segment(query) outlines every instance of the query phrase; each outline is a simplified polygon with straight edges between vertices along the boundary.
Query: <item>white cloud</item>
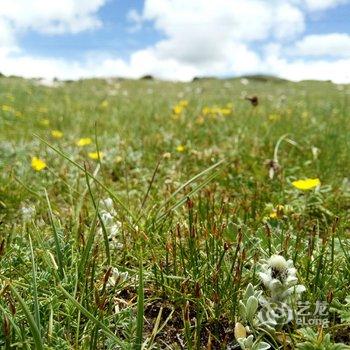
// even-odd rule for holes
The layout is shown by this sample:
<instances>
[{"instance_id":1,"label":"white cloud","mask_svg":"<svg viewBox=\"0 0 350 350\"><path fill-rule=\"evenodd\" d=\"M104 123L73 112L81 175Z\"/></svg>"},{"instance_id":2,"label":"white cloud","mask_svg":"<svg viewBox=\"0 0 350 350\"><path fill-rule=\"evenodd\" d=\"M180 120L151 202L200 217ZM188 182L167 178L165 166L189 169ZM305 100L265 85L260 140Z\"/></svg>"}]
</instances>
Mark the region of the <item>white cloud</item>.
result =
<instances>
[{"instance_id":1,"label":"white cloud","mask_svg":"<svg viewBox=\"0 0 350 350\"><path fill-rule=\"evenodd\" d=\"M301 59L289 61L282 57L277 55L272 55L266 58L265 63L266 69L273 74L293 81L297 81L310 79L315 80L331 80L336 83L350 83L350 74L349 69L350 63L350 59L341 59L330 61L320 59L311 61L306 61Z\"/></svg>"},{"instance_id":2,"label":"white cloud","mask_svg":"<svg viewBox=\"0 0 350 350\"><path fill-rule=\"evenodd\" d=\"M304 19L304 15L301 10L292 5L288 3L283 3L276 7L276 16L274 17L275 35L278 39L289 38L293 38L304 31L305 27Z\"/></svg>"},{"instance_id":3,"label":"white cloud","mask_svg":"<svg viewBox=\"0 0 350 350\"><path fill-rule=\"evenodd\" d=\"M96 16L98 9L105 4L106 0L62 0L58 1L36 0L1 0L0 13L0 23L7 23L8 29L13 36L19 33L30 29L45 33L53 34L70 33L74 33L88 29L94 29L102 24ZM4 44L1 40L0 44Z\"/></svg>"},{"instance_id":4,"label":"white cloud","mask_svg":"<svg viewBox=\"0 0 350 350\"><path fill-rule=\"evenodd\" d=\"M301 40L296 43L294 49L294 54L302 55L317 56L349 57L350 57L350 35L343 33L330 33L332 34L314 35L310 35L306 36Z\"/></svg>"},{"instance_id":5,"label":"white cloud","mask_svg":"<svg viewBox=\"0 0 350 350\"><path fill-rule=\"evenodd\" d=\"M3 19L0 16L0 48L2 48L7 47L7 48L11 47L15 45L16 39L10 24L7 20Z\"/></svg>"},{"instance_id":6,"label":"white cloud","mask_svg":"<svg viewBox=\"0 0 350 350\"><path fill-rule=\"evenodd\" d=\"M160 57L172 57L186 63L195 63L199 65L209 63L213 64L223 60L227 61L232 53L232 47L239 47L247 43L263 41L272 36L282 39L290 39L304 30L304 15L297 7L282 1L267 1L247 0L243 1L233 0L221 0L211 1L193 0L189 1L185 0L146 0L142 16L144 20L153 21L156 28L167 37L155 46Z\"/></svg>"}]
</instances>

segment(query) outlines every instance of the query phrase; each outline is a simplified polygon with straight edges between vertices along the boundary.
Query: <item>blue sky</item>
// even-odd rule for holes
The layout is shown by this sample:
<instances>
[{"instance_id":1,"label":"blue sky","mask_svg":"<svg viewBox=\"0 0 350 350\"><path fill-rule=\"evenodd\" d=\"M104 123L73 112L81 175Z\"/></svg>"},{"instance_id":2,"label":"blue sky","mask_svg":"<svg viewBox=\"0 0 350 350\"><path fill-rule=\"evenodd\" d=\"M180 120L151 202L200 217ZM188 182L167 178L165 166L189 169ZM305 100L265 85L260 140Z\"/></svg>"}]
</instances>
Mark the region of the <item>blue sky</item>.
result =
<instances>
[{"instance_id":1,"label":"blue sky","mask_svg":"<svg viewBox=\"0 0 350 350\"><path fill-rule=\"evenodd\" d=\"M350 62L350 1L344 0L218 0L214 2L210 0L100 0L65 0L59 5L39 0L3 0L0 12L0 70L6 74L15 74L27 76L57 77L62 79L95 76L123 76L135 78L145 74L152 74L164 79L189 80L198 75L231 76L256 73L274 74L294 80L307 79L331 79L337 82L350 82L350 74L346 72Z\"/></svg>"},{"instance_id":2,"label":"blue sky","mask_svg":"<svg viewBox=\"0 0 350 350\"><path fill-rule=\"evenodd\" d=\"M128 13L132 8L142 12L143 1L139 0L110 0L98 10L97 15L103 24L101 27L95 30L88 30L74 34L66 33L59 35L51 35L49 36L33 30L24 33L21 39L21 47L29 53L34 55L53 56L71 59L80 59L90 52L101 51L120 56L126 60L133 51L155 43L163 36L149 24L141 31L131 31L132 23L127 19Z\"/></svg>"}]
</instances>

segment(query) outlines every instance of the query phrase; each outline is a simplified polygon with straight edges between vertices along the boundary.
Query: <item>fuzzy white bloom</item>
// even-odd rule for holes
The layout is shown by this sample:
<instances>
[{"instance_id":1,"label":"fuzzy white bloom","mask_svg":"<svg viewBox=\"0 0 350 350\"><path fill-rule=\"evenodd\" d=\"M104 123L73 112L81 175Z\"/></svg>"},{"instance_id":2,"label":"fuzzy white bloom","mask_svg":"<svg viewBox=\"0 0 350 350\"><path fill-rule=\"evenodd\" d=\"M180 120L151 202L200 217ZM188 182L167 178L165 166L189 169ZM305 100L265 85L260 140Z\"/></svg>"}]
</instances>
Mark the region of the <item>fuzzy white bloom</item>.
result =
<instances>
[{"instance_id":1,"label":"fuzzy white bloom","mask_svg":"<svg viewBox=\"0 0 350 350\"><path fill-rule=\"evenodd\" d=\"M282 301L289 297L293 293L299 294L305 291L305 287L301 285L297 285L298 279L296 276L296 269L294 268L293 261L291 260L286 261L284 257L280 255L273 255L266 263L262 264L259 274L261 280L265 286L271 293L271 299L274 301Z\"/></svg>"},{"instance_id":2,"label":"fuzzy white bloom","mask_svg":"<svg viewBox=\"0 0 350 350\"><path fill-rule=\"evenodd\" d=\"M124 283L124 282L128 280L128 272L120 272L118 269L118 268L113 267L112 269L106 285L106 287L112 288L118 284Z\"/></svg>"},{"instance_id":3,"label":"fuzzy white bloom","mask_svg":"<svg viewBox=\"0 0 350 350\"><path fill-rule=\"evenodd\" d=\"M117 221L114 224L109 227L109 237L112 238L116 238L119 234L122 226L121 222Z\"/></svg>"},{"instance_id":4,"label":"fuzzy white bloom","mask_svg":"<svg viewBox=\"0 0 350 350\"><path fill-rule=\"evenodd\" d=\"M106 211L102 211L100 214L102 220L104 225L107 226L113 223L114 219L114 216L110 213Z\"/></svg>"},{"instance_id":5,"label":"fuzzy white bloom","mask_svg":"<svg viewBox=\"0 0 350 350\"><path fill-rule=\"evenodd\" d=\"M99 203L100 208L104 209L110 212L114 212L113 200L112 199L108 197L109 198L101 199Z\"/></svg>"},{"instance_id":6,"label":"fuzzy white bloom","mask_svg":"<svg viewBox=\"0 0 350 350\"><path fill-rule=\"evenodd\" d=\"M32 206L22 206L20 210L21 215L24 222L29 222L34 216L36 211L34 207Z\"/></svg>"},{"instance_id":7,"label":"fuzzy white bloom","mask_svg":"<svg viewBox=\"0 0 350 350\"><path fill-rule=\"evenodd\" d=\"M110 246L116 249L122 249L124 245L119 241L122 225L122 223L118 221L108 217L108 220L104 221L104 223L108 239ZM101 226L98 230L98 235L103 238L103 230Z\"/></svg>"},{"instance_id":8,"label":"fuzzy white bloom","mask_svg":"<svg viewBox=\"0 0 350 350\"><path fill-rule=\"evenodd\" d=\"M272 255L268 261L268 263L270 266L270 267L282 272L288 269L288 264L284 257L280 255Z\"/></svg>"},{"instance_id":9,"label":"fuzzy white bloom","mask_svg":"<svg viewBox=\"0 0 350 350\"><path fill-rule=\"evenodd\" d=\"M108 229L108 239L111 245L116 249L122 249L124 245L118 241L118 239L120 236L120 231L122 226L121 222L117 221Z\"/></svg>"}]
</instances>

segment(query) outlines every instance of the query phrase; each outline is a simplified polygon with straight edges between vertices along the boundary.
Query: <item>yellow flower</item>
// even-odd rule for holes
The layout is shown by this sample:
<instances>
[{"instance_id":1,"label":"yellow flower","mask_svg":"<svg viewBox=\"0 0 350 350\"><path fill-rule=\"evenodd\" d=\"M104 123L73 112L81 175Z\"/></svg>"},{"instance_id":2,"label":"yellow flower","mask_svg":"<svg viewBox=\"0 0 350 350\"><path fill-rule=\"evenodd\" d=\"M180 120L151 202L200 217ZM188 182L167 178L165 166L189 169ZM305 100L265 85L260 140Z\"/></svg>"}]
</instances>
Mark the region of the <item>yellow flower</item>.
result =
<instances>
[{"instance_id":1,"label":"yellow flower","mask_svg":"<svg viewBox=\"0 0 350 350\"><path fill-rule=\"evenodd\" d=\"M63 137L63 133L61 131L57 130L52 130L51 133L52 137L58 139L59 139Z\"/></svg>"},{"instance_id":2,"label":"yellow flower","mask_svg":"<svg viewBox=\"0 0 350 350\"><path fill-rule=\"evenodd\" d=\"M80 138L76 143L77 146L81 147L91 144L92 142L91 138L87 137L85 138Z\"/></svg>"},{"instance_id":3,"label":"yellow flower","mask_svg":"<svg viewBox=\"0 0 350 350\"><path fill-rule=\"evenodd\" d=\"M270 114L268 118L270 119L268 120L273 122L275 121L279 121L280 119L280 115L273 113L271 114Z\"/></svg>"},{"instance_id":4,"label":"yellow flower","mask_svg":"<svg viewBox=\"0 0 350 350\"><path fill-rule=\"evenodd\" d=\"M179 105L177 105L173 107L173 112L176 116L177 115L181 114L183 110L183 106Z\"/></svg>"},{"instance_id":5,"label":"yellow flower","mask_svg":"<svg viewBox=\"0 0 350 350\"><path fill-rule=\"evenodd\" d=\"M279 204L279 205L275 206L277 207L273 209L272 210L269 215L270 218L274 219L278 218L282 218L284 214L285 208L284 206Z\"/></svg>"},{"instance_id":6,"label":"yellow flower","mask_svg":"<svg viewBox=\"0 0 350 350\"><path fill-rule=\"evenodd\" d=\"M232 109L228 108L221 108L220 113L225 116L230 115L232 113Z\"/></svg>"},{"instance_id":7,"label":"yellow flower","mask_svg":"<svg viewBox=\"0 0 350 350\"><path fill-rule=\"evenodd\" d=\"M202 110L203 115L207 115L211 113L211 109L208 107L204 107Z\"/></svg>"},{"instance_id":8,"label":"yellow flower","mask_svg":"<svg viewBox=\"0 0 350 350\"><path fill-rule=\"evenodd\" d=\"M110 103L106 100L105 99L102 103L101 101L101 107L103 108L107 108L109 104Z\"/></svg>"},{"instance_id":9,"label":"yellow flower","mask_svg":"<svg viewBox=\"0 0 350 350\"><path fill-rule=\"evenodd\" d=\"M211 108L211 114L216 115L216 114L220 114L221 113L221 109L218 107L215 106Z\"/></svg>"},{"instance_id":10,"label":"yellow flower","mask_svg":"<svg viewBox=\"0 0 350 350\"><path fill-rule=\"evenodd\" d=\"M180 146L179 144L176 148L176 151L181 153L185 151L186 147L185 149L185 146L180 144Z\"/></svg>"},{"instance_id":11,"label":"yellow flower","mask_svg":"<svg viewBox=\"0 0 350 350\"><path fill-rule=\"evenodd\" d=\"M39 171L43 170L47 166L45 162L39 158L35 157L32 157L31 161L31 165L34 170Z\"/></svg>"},{"instance_id":12,"label":"yellow flower","mask_svg":"<svg viewBox=\"0 0 350 350\"><path fill-rule=\"evenodd\" d=\"M42 119L40 122L41 125L45 126L49 126L50 122L48 119Z\"/></svg>"},{"instance_id":13,"label":"yellow flower","mask_svg":"<svg viewBox=\"0 0 350 350\"><path fill-rule=\"evenodd\" d=\"M269 215L269 217L273 219L277 218L277 213L274 209Z\"/></svg>"},{"instance_id":14,"label":"yellow flower","mask_svg":"<svg viewBox=\"0 0 350 350\"><path fill-rule=\"evenodd\" d=\"M185 108L186 107L188 106L189 102L186 100L183 100L179 101L178 105Z\"/></svg>"},{"instance_id":15,"label":"yellow flower","mask_svg":"<svg viewBox=\"0 0 350 350\"><path fill-rule=\"evenodd\" d=\"M308 118L309 114L308 115L308 111L304 111L301 116L304 120L305 119Z\"/></svg>"},{"instance_id":16,"label":"yellow flower","mask_svg":"<svg viewBox=\"0 0 350 350\"><path fill-rule=\"evenodd\" d=\"M104 156L103 152L89 152L88 155L88 157L94 160L96 160L100 159Z\"/></svg>"},{"instance_id":17,"label":"yellow flower","mask_svg":"<svg viewBox=\"0 0 350 350\"><path fill-rule=\"evenodd\" d=\"M13 107L6 105L2 105L2 110L5 112L12 112L13 111Z\"/></svg>"},{"instance_id":18,"label":"yellow flower","mask_svg":"<svg viewBox=\"0 0 350 350\"><path fill-rule=\"evenodd\" d=\"M321 183L319 179L318 178L310 179L306 179L294 181L293 180L292 185L296 188L302 190L309 190L314 188L320 186Z\"/></svg>"}]
</instances>

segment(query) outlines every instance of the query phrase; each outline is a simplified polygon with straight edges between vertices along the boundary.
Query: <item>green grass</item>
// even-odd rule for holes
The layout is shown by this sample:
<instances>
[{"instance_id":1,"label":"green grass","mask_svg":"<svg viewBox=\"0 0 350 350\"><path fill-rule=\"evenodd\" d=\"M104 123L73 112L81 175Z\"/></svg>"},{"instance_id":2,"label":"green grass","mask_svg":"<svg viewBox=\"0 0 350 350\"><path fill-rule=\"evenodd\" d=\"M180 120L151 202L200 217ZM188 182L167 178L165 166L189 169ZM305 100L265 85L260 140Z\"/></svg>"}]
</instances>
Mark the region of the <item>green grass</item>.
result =
<instances>
[{"instance_id":1,"label":"green grass","mask_svg":"<svg viewBox=\"0 0 350 350\"><path fill-rule=\"evenodd\" d=\"M307 287L301 299L314 305L317 301L336 302L347 312L345 298L350 296L350 213L350 122L350 85L339 86L328 82L308 82L294 83L272 79L266 81L252 80L244 86L239 79L223 80L208 79L185 84L155 81L106 80L86 80L46 87L29 80L1 77L0 82L0 341L0 348L47 349L214 349L239 348L233 332L236 322L243 322L238 306L249 282L260 289L259 262L277 253L293 260L300 283ZM300 331L302 327L291 323L272 336L261 329L254 336L282 349L298 347L308 349L314 335L314 349L321 349L321 342L350 344L348 320L332 310L328 313L329 328ZM321 188L302 192L291 185L292 181L305 178L320 178ZM43 160L48 165L43 171L36 171L30 166L33 155ZM173 109L183 99L189 103L178 116L174 116ZM78 148L76 140L89 136L93 143ZM254 108L244 96L259 96L259 104ZM89 159L88 152L102 151L100 159ZM24 217L22 208L35 208L35 214ZM63 138L52 138L51 130L62 130ZM278 205L284 205L275 218L269 216ZM101 201L107 198L114 200L107 208ZM207 106L220 112L205 115ZM268 175L272 165L276 170L272 179ZM232 108L232 112L221 114L220 110Z\"/></svg>"}]
</instances>

